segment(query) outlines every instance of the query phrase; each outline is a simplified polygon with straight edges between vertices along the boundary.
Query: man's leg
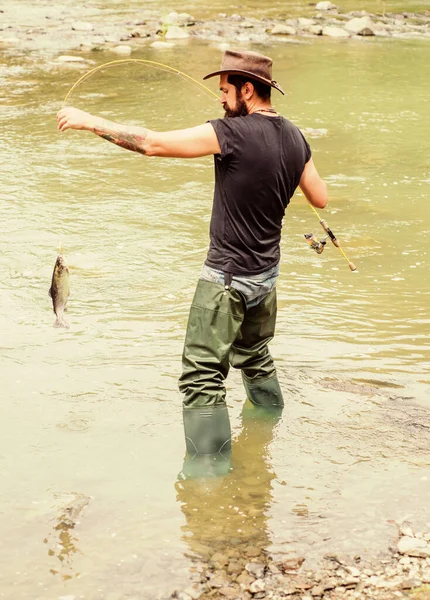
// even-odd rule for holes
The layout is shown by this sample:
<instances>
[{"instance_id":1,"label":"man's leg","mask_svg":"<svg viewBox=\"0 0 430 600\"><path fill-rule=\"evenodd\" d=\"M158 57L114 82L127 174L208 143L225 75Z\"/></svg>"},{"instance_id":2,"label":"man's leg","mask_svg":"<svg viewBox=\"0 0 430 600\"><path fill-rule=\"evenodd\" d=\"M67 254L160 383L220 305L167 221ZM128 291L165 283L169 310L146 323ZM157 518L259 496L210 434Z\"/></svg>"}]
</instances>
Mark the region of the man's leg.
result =
<instances>
[{"instance_id":1,"label":"man's leg","mask_svg":"<svg viewBox=\"0 0 430 600\"><path fill-rule=\"evenodd\" d=\"M183 370L179 382L179 390L184 393L183 416L188 459L186 462L189 473L199 474L203 463L207 468L231 456L231 436L230 425L226 403L224 382L229 370L229 358L231 347L238 334L244 315L244 302L240 293L231 288L227 289L221 284L199 280L190 311L183 354Z\"/></svg>"},{"instance_id":2,"label":"man's leg","mask_svg":"<svg viewBox=\"0 0 430 600\"><path fill-rule=\"evenodd\" d=\"M253 404L267 408L282 407L284 403L274 364L268 348L268 344L274 336L276 321L277 304L276 299L276 289L273 289L257 306L247 309L244 319L236 340L231 348L230 362L233 367L241 369L243 381L248 398Z\"/></svg>"}]
</instances>

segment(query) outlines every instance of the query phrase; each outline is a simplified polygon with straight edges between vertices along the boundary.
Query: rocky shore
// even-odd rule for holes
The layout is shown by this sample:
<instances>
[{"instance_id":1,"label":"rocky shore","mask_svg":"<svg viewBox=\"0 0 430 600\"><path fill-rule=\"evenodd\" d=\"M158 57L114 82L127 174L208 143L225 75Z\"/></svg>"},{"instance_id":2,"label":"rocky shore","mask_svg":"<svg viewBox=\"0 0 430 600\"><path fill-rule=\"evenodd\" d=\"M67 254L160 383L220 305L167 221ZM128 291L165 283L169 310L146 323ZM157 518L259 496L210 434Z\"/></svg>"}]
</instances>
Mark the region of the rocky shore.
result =
<instances>
[{"instance_id":1,"label":"rocky shore","mask_svg":"<svg viewBox=\"0 0 430 600\"><path fill-rule=\"evenodd\" d=\"M281 561L272 560L261 548L252 546L242 547L233 546L224 552L217 550L209 557L207 562L196 562L196 582L184 590L172 592L171 598L179 600L249 600L253 599L282 600L334 600L347 599L368 600L372 599L389 600L408 597L423 600L430 600L430 532L414 532L408 523L398 524L398 536L384 556L370 562L357 555L353 557L333 554L326 555L318 570L307 570L305 558L297 556L292 556Z\"/></svg>"},{"instance_id":2,"label":"rocky shore","mask_svg":"<svg viewBox=\"0 0 430 600\"><path fill-rule=\"evenodd\" d=\"M7 53L39 51L56 55L73 51L75 61L84 60L82 53L93 51L113 51L122 55L128 55L142 47L169 48L193 38L219 44L246 43L262 44L303 43L319 36L348 39L363 39L372 37L430 39L430 9L421 13L375 14L359 11L344 13L341 8L329 1L322 1L312 7L312 16L287 19L283 18L246 18L238 14L220 14L213 20L204 22L187 13L172 12L163 17L158 11L142 9L137 15L106 15L102 11L44 6L14 7L14 3L4 3L0 10L0 52ZM63 55L63 61L74 60Z\"/></svg>"}]
</instances>

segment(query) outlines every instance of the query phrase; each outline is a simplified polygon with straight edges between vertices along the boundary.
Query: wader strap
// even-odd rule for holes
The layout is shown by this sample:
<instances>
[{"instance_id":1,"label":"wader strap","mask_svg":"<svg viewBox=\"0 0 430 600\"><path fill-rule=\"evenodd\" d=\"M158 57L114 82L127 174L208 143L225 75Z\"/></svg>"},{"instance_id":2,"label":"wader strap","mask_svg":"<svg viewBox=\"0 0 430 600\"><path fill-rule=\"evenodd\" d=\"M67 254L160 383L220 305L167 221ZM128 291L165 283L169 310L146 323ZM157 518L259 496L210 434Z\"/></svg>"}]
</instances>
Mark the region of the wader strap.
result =
<instances>
[{"instance_id":1,"label":"wader strap","mask_svg":"<svg viewBox=\"0 0 430 600\"><path fill-rule=\"evenodd\" d=\"M223 271L224 277L225 289L229 289L231 285L233 276L232 273L224 272Z\"/></svg>"}]
</instances>

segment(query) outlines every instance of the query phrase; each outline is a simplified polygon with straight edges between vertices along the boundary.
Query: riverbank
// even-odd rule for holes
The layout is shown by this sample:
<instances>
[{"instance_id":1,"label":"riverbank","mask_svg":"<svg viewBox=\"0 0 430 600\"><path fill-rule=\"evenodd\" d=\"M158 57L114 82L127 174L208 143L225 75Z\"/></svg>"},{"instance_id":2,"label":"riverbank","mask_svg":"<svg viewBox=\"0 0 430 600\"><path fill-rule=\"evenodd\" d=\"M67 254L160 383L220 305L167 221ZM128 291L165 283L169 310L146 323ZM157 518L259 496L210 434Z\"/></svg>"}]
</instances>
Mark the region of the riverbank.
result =
<instances>
[{"instance_id":1,"label":"riverbank","mask_svg":"<svg viewBox=\"0 0 430 600\"><path fill-rule=\"evenodd\" d=\"M422 600L430 600L430 532L414 532L408 523L398 524L398 535L385 555L371 561L365 560L360 555L350 556L327 554L317 570L307 570L305 558L293 555L281 561L272 560L266 553L257 547L249 546L240 548L233 545L226 552L216 551L209 556L207 562L196 561L195 568L198 576L195 584L183 590L174 592L170 597L180 600L249 600L254 599L289 600L337 600L350 598L360 600L390 600L407 597Z\"/></svg>"},{"instance_id":2,"label":"riverbank","mask_svg":"<svg viewBox=\"0 0 430 600\"><path fill-rule=\"evenodd\" d=\"M362 11L343 12L341 7L327 1L317 3L312 17L287 18L246 18L238 14L219 14L215 20L203 21L189 14L172 12L166 15L154 10L141 10L131 18L130 14L122 15L82 8L25 5L20 3L20 7L4 5L0 11L0 51L6 53L33 52L37 51L53 55L68 52L74 52L75 59L85 59L85 53L105 50L127 55L143 47L149 46L157 48L170 47L193 38L219 44L265 44L304 43L320 36L343 39L364 39L374 37L408 39L430 39L430 10L419 13L379 14Z\"/></svg>"}]
</instances>

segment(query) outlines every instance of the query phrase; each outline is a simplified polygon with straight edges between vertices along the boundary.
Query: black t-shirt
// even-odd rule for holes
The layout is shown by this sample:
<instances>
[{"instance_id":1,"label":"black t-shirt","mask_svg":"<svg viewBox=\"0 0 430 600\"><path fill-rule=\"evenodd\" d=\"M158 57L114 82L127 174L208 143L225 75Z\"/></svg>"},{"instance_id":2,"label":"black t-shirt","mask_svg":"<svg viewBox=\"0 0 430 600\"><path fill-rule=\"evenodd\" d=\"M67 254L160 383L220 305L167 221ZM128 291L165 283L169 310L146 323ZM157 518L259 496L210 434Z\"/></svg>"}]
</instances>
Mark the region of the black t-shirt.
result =
<instances>
[{"instance_id":1,"label":"black t-shirt","mask_svg":"<svg viewBox=\"0 0 430 600\"><path fill-rule=\"evenodd\" d=\"M298 185L306 163L311 159L311 149L299 129L285 118L267 116L257 113L241 117L227 118L210 121L216 133L222 153L214 156L215 170L215 187L210 232L210 245L206 261L207 266L237 275L258 274L277 264L280 258L280 244L282 221L286 208Z\"/></svg>"}]
</instances>

